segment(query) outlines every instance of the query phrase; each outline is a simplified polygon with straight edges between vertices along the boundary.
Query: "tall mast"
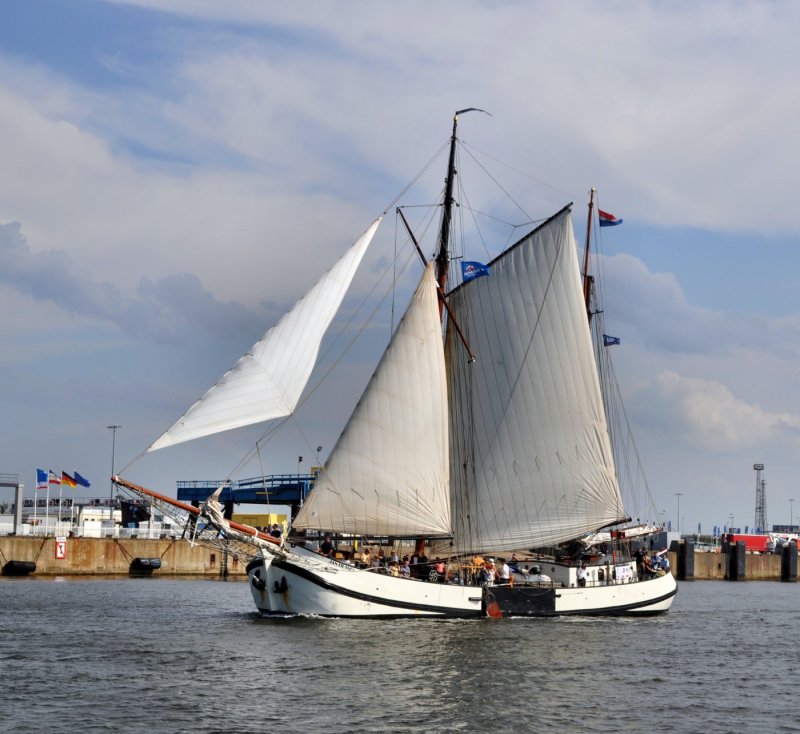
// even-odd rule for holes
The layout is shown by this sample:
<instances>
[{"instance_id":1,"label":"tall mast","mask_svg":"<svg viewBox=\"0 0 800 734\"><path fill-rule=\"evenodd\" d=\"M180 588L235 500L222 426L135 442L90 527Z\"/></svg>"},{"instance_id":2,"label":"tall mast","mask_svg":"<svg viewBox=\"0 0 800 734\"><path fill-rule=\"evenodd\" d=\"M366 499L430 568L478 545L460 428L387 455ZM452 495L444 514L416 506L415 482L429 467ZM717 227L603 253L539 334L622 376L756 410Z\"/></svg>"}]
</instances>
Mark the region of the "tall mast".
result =
<instances>
[{"instance_id":1,"label":"tall mast","mask_svg":"<svg viewBox=\"0 0 800 734\"><path fill-rule=\"evenodd\" d=\"M480 108L466 108L455 112L453 122L451 138L443 208L442 223L439 240L439 247L436 257L436 278L442 293L446 293L447 272L450 258L449 251L449 239L452 216L453 198L453 192L456 173L455 165L456 135L458 116L467 112L476 111L489 115L491 114ZM443 314L443 304L439 303L440 318Z\"/></svg>"},{"instance_id":2,"label":"tall mast","mask_svg":"<svg viewBox=\"0 0 800 734\"><path fill-rule=\"evenodd\" d=\"M585 249L584 272L584 299L588 317L590 322L592 317L590 305L591 278L589 274L589 257L590 247L591 229L593 217L594 195L597 189L593 188L590 191L590 198L588 208Z\"/></svg>"},{"instance_id":3,"label":"tall mast","mask_svg":"<svg viewBox=\"0 0 800 734\"><path fill-rule=\"evenodd\" d=\"M449 238L452 215L453 193L455 174L455 163L456 135L458 115L466 109L455 113L453 120L453 125L450 146L449 157L443 206L443 210L438 252L436 256L436 278L442 293L446 292L446 286L448 267L450 258L449 253ZM439 302L440 318L443 314L443 303Z\"/></svg>"}]
</instances>

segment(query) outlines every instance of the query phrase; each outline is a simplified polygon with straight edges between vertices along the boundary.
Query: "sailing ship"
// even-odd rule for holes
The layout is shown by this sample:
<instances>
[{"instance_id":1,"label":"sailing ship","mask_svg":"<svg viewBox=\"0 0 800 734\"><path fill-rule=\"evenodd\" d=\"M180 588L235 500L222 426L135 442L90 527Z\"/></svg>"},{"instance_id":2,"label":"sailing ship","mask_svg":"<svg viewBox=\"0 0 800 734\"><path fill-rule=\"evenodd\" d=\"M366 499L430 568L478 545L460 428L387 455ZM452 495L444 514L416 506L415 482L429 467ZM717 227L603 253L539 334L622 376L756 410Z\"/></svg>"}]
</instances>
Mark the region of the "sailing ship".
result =
<instances>
[{"instance_id":1,"label":"sailing ship","mask_svg":"<svg viewBox=\"0 0 800 734\"><path fill-rule=\"evenodd\" d=\"M408 231L424 264L421 280L372 377L285 538L279 540L224 519L215 493L202 508L192 508L116 477L117 485L189 513L192 531L214 542L234 543L246 559L251 592L258 611L271 615L305 614L335 617L408 617L551 616L577 614L655 614L667 611L678 588L672 574L644 578L633 559L620 557L609 547L582 570L580 540L609 528L616 543L630 519L625 515L592 339L587 296L593 288L585 269L582 282L569 205L546 219L480 269L481 276L467 279L448 290L458 120L466 109L454 115L436 259L426 262L409 226ZM293 412L314 366L321 340L380 221L379 217L311 291L152 446L150 450ZM372 540L415 543L417 556L444 559L451 570L433 580L404 578L320 553L313 539L326 534L363 542ZM513 551L537 559L550 581L483 585L479 580L474 558L509 556Z\"/></svg>"}]
</instances>

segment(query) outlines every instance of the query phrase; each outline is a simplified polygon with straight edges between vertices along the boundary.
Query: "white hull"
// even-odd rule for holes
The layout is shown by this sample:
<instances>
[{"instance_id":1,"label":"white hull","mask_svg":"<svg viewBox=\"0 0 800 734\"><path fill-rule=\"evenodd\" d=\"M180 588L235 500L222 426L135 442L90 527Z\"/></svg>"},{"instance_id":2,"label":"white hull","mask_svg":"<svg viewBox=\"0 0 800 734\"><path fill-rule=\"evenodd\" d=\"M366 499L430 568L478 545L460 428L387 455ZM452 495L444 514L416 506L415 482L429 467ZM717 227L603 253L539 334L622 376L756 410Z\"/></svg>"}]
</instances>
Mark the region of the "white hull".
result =
<instances>
[{"instance_id":1,"label":"white hull","mask_svg":"<svg viewBox=\"0 0 800 734\"><path fill-rule=\"evenodd\" d=\"M667 611L677 590L676 582L670 574L650 581L582 587L515 587L513 604L522 603L521 611L498 611L497 598L502 594L508 595L508 587L480 587L435 583L393 577L325 558L305 548L288 546L284 556L265 551L265 558L253 561L248 567L250 586L256 606L261 613L275 615L315 615L329 617L387 618L398 617L466 617L493 616L551 616L593 614L655 614Z\"/></svg>"},{"instance_id":2,"label":"white hull","mask_svg":"<svg viewBox=\"0 0 800 734\"><path fill-rule=\"evenodd\" d=\"M390 576L325 558L305 548L288 546L285 557L267 555L263 561L254 561L248 567L251 591L257 607L263 613L282 615L302 614L341 617L474 617L482 615L483 590L479 587L432 583Z\"/></svg>"},{"instance_id":3,"label":"white hull","mask_svg":"<svg viewBox=\"0 0 800 734\"><path fill-rule=\"evenodd\" d=\"M510 591L503 587L490 587L487 591L487 615L496 617L519 616L615 615L649 616L668 611L677 592L677 583L671 573L652 579L622 583L599 584L582 587L557 587L519 586Z\"/></svg>"}]
</instances>

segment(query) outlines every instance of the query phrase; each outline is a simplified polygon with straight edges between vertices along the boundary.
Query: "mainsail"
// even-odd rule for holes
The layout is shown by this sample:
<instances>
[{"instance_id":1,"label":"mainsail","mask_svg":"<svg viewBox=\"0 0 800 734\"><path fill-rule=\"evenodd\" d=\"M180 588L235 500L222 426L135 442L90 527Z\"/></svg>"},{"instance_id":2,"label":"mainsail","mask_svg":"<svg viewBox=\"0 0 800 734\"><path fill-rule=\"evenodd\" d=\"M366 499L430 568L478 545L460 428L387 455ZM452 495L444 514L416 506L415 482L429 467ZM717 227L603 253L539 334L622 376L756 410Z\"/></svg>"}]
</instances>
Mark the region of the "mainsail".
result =
<instances>
[{"instance_id":1,"label":"mainsail","mask_svg":"<svg viewBox=\"0 0 800 734\"><path fill-rule=\"evenodd\" d=\"M447 392L442 335L433 265L429 264L407 310L356 408L331 454L312 491L293 522L294 529L310 528L368 535L417 536L450 535L450 521Z\"/></svg>"},{"instance_id":2,"label":"mainsail","mask_svg":"<svg viewBox=\"0 0 800 734\"><path fill-rule=\"evenodd\" d=\"M575 242L568 206L491 262L490 275L467 282L449 294L448 301L478 360L469 364L455 335L449 330L447 344L451 414L454 551L503 550L547 546L574 539L624 517L580 282Z\"/></svg>"},{"instance_id":3,"label":"mainsail","mask_svg":"<svg viewBox=\"0 0 800 734\"><path fill-rule=\"evenodd\" d=\"M315 364L322 339L337 311L382 217L379 217L307 294L273 327L211 388L177 421L147 449L151 451L201 437L291 414L294 410Z\"/></svg>"}]
</instances>

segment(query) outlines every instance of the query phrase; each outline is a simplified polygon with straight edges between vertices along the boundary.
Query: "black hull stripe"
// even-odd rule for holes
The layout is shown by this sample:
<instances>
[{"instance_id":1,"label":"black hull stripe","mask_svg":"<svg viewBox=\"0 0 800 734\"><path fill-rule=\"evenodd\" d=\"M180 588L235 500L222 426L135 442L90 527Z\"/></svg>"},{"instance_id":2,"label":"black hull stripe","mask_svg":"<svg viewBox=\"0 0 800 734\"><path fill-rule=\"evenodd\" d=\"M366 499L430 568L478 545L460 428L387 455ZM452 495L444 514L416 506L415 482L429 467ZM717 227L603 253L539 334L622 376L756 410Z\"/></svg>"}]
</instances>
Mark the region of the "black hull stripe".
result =
<instances>
[{"instance_id":1,"label":"black hull stripe","mask_svg":"<svg viewBox=\"0 0 800 734\"><path fill-rule=\"evenodd\" d=\"M477 617L485 615L481 606L474 610L459 608L442 607L437 605L419 604L397 600L388 601L380 597L353 591L327 582L308 570L277 559L271 563L273 568L277 568L286 573L293 574L326 590L346 596L354 599L384 606L396 607L402 609L430 612L432 616L454 618ZM417 614L407 614L397 613L396 617L413 616L420 616ZM381 614L381 618L393 616ZM363 615L371 618L376 615ZM274 612L270 613L281 614L280 612ZM408 583L414 583L410 579Z\"/></svg>"}]
</instances>

